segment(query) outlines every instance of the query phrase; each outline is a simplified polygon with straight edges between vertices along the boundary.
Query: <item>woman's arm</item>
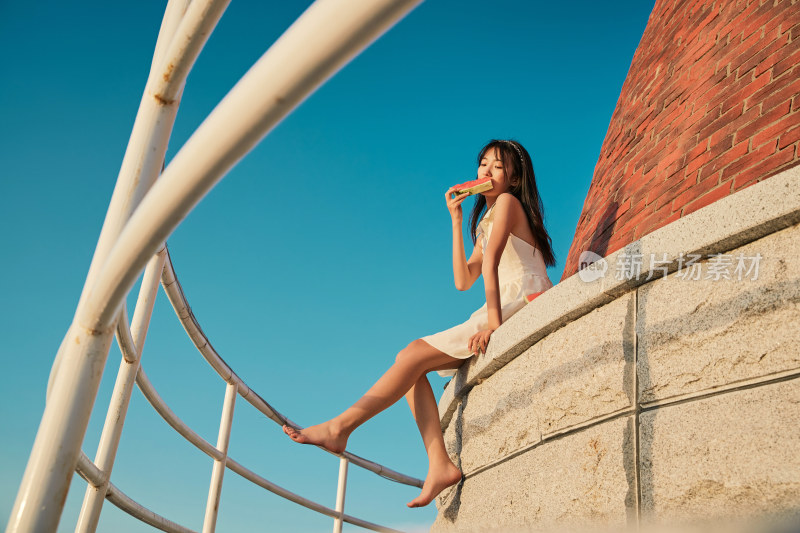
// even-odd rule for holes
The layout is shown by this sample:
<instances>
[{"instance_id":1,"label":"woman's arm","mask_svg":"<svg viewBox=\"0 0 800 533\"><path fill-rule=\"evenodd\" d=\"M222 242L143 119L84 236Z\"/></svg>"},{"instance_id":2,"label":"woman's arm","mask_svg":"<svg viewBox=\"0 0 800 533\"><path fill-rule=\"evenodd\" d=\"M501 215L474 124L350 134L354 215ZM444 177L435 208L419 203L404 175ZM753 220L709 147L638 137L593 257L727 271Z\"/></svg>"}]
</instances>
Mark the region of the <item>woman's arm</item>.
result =
<instances>
[{"instance_id":1,"label":"woman's arm","mask_svg":"<svg viewBox=\"0 0 800 533\"><path fill-rule=\"evenodd\" d=\"M480 246L475 246L469 260L467 261L465 252L462 225L463 218L461 204L468 194L463 194L451 199L452 189L446 193L447 204L451 214L453 239L452 241L453 268L455 287L461 291L468 290L477 279L481 272L482 252Z\"/></svg>"},{"instance_id":2,"label":"woman's arm","mask_svg":"<svg viewBox=\"0 0 800 533\"><path fill-rule=\"evenodd\" d=\"M500 260L512 229L523 220L527 223L523 208L519 200L509 193L502 193L495 201L491 234L485 247L482 251L476 246L469 263L463 262L465 268L461 274L468 273L469 286L483 273L486 297L488 320L488 328L473 335L468 342L468 348L471 353L485 353L490 336L502 323L502 318L498 270ZM460 253L463 254L463 239L461 235L461 226L459 218L457 231ZM456 221L454 217L454 273L456 270ZM470 266L475 260L475 268L474 272ZM476 264L481 264L479 273ZM458 277L456 282L458 287Z\"/></svg>"},{"instance_id":3,"label":"woman's arm","mask_svg":"<svg viewBox=\"0 0 800 533\"><path fill-rule=\"evenodd\" d=\"M461 223L453 222L453 264L455 285L458 290L465 291L470 288L481 274L481 267L483 256L482 250L480 246L476 244L469 259L465 259L464 242L462 232Z\"/></svg>"},{"instance_id":4,"label":"woman's arm","mask_svg":"<svg viewBox=\"0 0 800 533\"><path fill-rule=\"evenodd\" d=\"M522 210L519 200L510 194L504 193L497 198L493 217L492 230L483 255L482 272L484 280L489 324L488 329L478 333L471 339L469 348L484 352L490 335L495 330L502 324L498 269L500 259L512 229L516 223Z\"/></svg>"},{"instance_id":5,"label":"woman's arm","mask_svg":"<svg viewBox=\"0 0 800 533\"><path fill-rule=\"evenodd\" d=\"M494 211L491 234L485 248L482 266L482 272L484 279L489 325L489 329L496 330L502 322L499 288L498 266L514 223L514 211L512 202L519 202L512 194L501 194L496 200Z\"/></svg>"}]
</instances>

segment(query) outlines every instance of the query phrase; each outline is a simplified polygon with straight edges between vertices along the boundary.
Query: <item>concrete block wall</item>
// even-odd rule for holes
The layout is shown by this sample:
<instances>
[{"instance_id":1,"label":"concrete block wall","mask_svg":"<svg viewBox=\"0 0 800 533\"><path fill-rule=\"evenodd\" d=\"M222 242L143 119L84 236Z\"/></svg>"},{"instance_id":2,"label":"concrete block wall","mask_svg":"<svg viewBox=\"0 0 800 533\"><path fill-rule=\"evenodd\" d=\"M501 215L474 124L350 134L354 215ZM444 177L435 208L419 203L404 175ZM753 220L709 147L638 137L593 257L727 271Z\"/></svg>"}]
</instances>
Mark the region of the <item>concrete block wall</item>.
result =
<instances>
[{"instance_id":1,"label":"concrete block wall","mask_svg":"<svg viewBox=\"0 0 800 533\"><path fill-rule=\"evenodd\" d=\"M598 262L594 277L575 274L532 302L495 332L487 354L470 360L447 387L439 405L448 450L464 473L466 479L437 498L439 513L431 531L537 531L570 527L645 528L650 525L769 516L793 519L800 527L800 260L800 166L727 197L654 232ZM669 259L663 271L645 261L635 277L616 267L635 254ZM690 253L703 257L691 267L682 262ZM735 270L739 261L758 270Z\"/></svg>"}]
</instances>

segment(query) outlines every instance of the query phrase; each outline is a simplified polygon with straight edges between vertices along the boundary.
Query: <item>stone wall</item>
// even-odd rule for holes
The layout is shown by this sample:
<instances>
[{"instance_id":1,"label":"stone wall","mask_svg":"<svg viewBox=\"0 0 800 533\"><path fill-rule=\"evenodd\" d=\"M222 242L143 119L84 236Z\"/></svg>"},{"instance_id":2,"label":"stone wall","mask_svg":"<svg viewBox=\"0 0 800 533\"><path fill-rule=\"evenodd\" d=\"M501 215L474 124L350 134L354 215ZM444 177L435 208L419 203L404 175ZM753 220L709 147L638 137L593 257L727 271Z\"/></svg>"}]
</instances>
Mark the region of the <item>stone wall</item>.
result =
<instances>
[{"instance_id":1,"label":"stone wall","mask_svg":"<svg viewBox=\"0 0 800 533\"><path fill-rule=\"evenodd\" d=\"M439 404L448 451L466 475L463 482L438 497L439 513L431 531L526 531L565 527L620 527L767 516L800 517L800 262L795 259L800 247L800 166L729 196L640 239L559 284L529 304L495 332L487 354L470 360L449 384Z\"/></svg>"}]
</instances>

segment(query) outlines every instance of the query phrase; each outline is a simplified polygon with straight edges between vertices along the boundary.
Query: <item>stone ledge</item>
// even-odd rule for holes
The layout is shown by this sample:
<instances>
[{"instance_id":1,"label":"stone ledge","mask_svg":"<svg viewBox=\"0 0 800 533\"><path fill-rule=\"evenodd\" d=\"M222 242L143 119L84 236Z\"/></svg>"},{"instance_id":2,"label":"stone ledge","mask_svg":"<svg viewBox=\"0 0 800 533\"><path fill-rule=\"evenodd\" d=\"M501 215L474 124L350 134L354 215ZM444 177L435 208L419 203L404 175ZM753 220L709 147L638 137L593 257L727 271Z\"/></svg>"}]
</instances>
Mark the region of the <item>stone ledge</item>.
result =
<instances>
[{"instance_id":1,"label":"stone ledge","mask_svg":"<svg viewBox=\"0 0 800 533\"><path fill-rule=\"evenodd\" d=\"M800 166L796 166L711 204L649 234L604 258L607 268L606 275L590 282L582 281L579 272L550 289L517 313L494 333L486 354L475 356L461 368L445 390L439 402L439 414L443 428L447 427L460 400L474 386L507 364L541 339L572 321L649 281L650 265L643 264L639 277L628 279L617 279L612 273L612 265L616 265L619 259L631 254L640 254L644 257L666 258L669 262L668 273L677 270L677 258L686 254L698 254L723 253L800 222Z\"/></svg>"}]
</instances>

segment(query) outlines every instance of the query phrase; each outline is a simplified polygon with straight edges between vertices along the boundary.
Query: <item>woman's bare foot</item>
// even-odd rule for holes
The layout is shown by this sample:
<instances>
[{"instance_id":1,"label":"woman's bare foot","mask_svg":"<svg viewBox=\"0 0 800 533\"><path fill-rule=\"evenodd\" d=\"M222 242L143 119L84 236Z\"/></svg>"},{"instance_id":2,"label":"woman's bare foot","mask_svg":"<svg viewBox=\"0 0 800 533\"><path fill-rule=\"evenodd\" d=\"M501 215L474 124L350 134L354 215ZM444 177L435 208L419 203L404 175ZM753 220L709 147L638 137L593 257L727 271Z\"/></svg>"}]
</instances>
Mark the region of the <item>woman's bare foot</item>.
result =
<instances>
[{"instance_id":1,"label":"woman's bare foot","mask_svg":"<svg viewBox=\"0 0 800 533\"><path fill-rule=\"evenodd\" d=\"M331 421L299 430L284 425L283 430L291 439L298 443L318 445L336 454L342 453L346 448L348 438L350 434L346 434L335 428Z\"/></svg>"},{"instance_id":2,"label":"woman's bare foot","mask_svg":"<svg viewBox=\"0 0 800 533\"><path fill-rule=\"evenodd\" d=\"M435 467L433 465L430 467L421 492L419 496L406 505L411 508L427 506L442 490L459 482L462 478L462 473L453 463L448 460L446 464Z\"/></svg>"}]
</instances>

